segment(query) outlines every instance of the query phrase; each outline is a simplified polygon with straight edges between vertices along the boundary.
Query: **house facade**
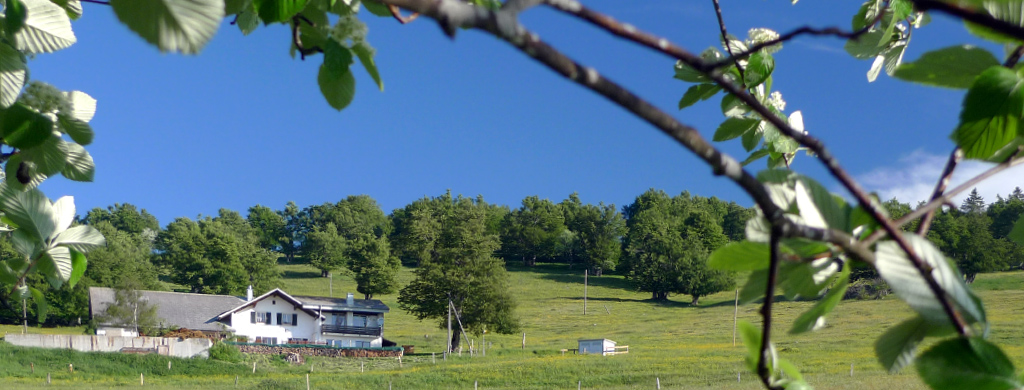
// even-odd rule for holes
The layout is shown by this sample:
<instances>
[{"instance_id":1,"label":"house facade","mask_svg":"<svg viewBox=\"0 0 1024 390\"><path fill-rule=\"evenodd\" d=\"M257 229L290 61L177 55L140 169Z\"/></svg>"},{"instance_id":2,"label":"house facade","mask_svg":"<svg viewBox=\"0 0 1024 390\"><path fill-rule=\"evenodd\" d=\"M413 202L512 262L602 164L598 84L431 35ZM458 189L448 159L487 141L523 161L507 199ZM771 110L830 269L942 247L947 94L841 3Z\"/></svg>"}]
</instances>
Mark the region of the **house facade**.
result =
<instances>
[{"instance_id":1,"label":"house facade","mask_svg":"<svg viewBox=\"0 0 1024 390\"><path fill-rule=\"evenodd\" d=\"M252 297L251 286L243 304L222 313L217 317L219 321L228 325L228 329L238 336L247 338L249 342L271 344L293 344L314 343L342 347L366 348L383 346L383 333L384 315L390 309L379 300L355 299L351 293L345 298L337 298L302 296L292 296L277 288L258 297Z\"/></svg>"}]
</instances>

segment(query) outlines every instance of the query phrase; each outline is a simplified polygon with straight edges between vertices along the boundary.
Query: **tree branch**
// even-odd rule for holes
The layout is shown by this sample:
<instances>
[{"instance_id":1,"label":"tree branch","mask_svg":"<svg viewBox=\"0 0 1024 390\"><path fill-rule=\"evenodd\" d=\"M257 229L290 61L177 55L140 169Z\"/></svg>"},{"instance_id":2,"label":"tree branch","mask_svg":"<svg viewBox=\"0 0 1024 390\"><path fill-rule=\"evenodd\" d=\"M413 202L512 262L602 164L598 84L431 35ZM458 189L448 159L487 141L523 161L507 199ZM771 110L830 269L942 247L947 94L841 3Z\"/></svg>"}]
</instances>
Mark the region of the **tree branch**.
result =
<instances>
[{"instance_id":1,"label":"tree branch","mask_svg":"<svg viewBox=\"0 0 1024 390\"><path fill-rule=\"evenodd\" d=\"M930 199L933 201L941 197L947 187L957 165L963 159L963 150L957 146L951 154ZM919 225L916 234L924 238L929 229L930 225L935 213L939 209L935 208L930 210L922 217Z\"/></svg>"},{"instance_id":2,"label":"tree branch","mask_svg":"<svg viewBox=\"0 0 1024 390\"><path fill-rule=\"evenodd\" d=\"M1024 39L1024 27L994 18L986 12L968 8L952 3L940 0L911 0L917 10L922 11L934 10L948 14L992 29L998 32L1020 39Z\"/></svg>"},{"instance_id":3,"label":"tree branch","mask_svg":"<svg viewBox=\"0 0 1024 390\"><path fill-rule=\"evenodd\" d=\"M418 13L414 13L406 17L402 16L399 8L393 5L388 5L387 7L390 12L395 19L402 24L406 24L416 19L419 15Z\"/></svg>"},{"instance_id":4,"label":"tree branch","mask_svg":"<svg viewBox=\"0 0 1024 390\"><path fill-rule=\"evenodd\" d=\"M882 227L907 255L940 303L959 334L966 335L971 331L963 319L955 309L952 302L931 273L931 267L926 264L913 249L905 238L899 234L897 229L872 202L867 192L841 166L836 158L819 140L791 127L786 120L777 116L757 99L724 77L699 58L662 38L638 31L632 25L624 25L609 17L586 8L574 0L557 0L553 5L557 8L594 24L614 34L650 47L669 55L704 73L727 92L732 94L773 125L782 133L814 152L832 175L856 198L858 202ZM913 0L917 2L933 0Z\"/></svg>"},{"instance_id":5,"label":"tree branch","mask_svg":"<svg viewBox=\"0 0 1024 390\"><path fill-rule=\"evenodd\" d=\"M94 0L80 0L81 2L88 3L99 4L104 5L108 5L109 7L110 3L108 1Z\"/></svg>"},{"instance_id":6,"label":"tree branch","mask_svg":"<svg viewBox=\"0 0 1024 390\"><path fill-rule=\"evenodd\" d=\"M1019 45L1010 55L1003 64L1003 66L1009 68L1013 68L1017 64L1021 57L1024 53L1024 45Z\"/></svg>"},{"instance_id":7,"label":"tree branch","mask_svg":"<svg viewBox=\"0 0 1024 390\"><path fill-rule=\"evenodd\" d=\"M308 48L304 47L299 36L298 27L300 20L304 20L312 26L314 24L304 17L296 16L292 18L291 33L292 31L292 41L300 55L300 59L304 60L306 55L317 53L323 53L323 49L319 47L315 46Z\"/></svg>"},{"instance_id":8,"label":"tree branch","mask_svg":"<svg viewBox=\"0 0 1024 390\"><path fill-rule=\"evenodd\" d=\"M772 359L771 342L772 308L776 287L779 259L779 242L781 238L781 231L777 228L773 227L770 236L770 260L768 278L764 301L762 305L761 312L763 318L762 327L762 337L758 362L757 365L757 373L766 388L774 390L780 388L772 384L772 373L768 366L768 360Z\"/></svg>"}]
</instances>

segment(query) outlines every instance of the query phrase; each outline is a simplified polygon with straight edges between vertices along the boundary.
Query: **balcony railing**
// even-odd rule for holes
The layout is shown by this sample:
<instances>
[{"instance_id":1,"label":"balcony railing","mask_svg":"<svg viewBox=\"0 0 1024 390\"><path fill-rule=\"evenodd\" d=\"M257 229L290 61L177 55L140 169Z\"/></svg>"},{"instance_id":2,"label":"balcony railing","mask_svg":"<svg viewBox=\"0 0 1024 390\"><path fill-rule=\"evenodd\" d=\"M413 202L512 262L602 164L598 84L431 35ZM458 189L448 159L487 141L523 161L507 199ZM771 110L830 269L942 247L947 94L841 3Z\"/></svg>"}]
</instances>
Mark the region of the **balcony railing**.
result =
<instances>
[{"instance_id":1,"label":"balcony railing","mask_svg":"<svg viewBox=\"0 0 1024 390\"><path fill-rule=\"evenodd\" d=\"M355 335L382 336L382 329L379 327L359 327L351 326L329 325L326 324L321 326L322 333L349 334Z\"/></svg>"}]
</instances>

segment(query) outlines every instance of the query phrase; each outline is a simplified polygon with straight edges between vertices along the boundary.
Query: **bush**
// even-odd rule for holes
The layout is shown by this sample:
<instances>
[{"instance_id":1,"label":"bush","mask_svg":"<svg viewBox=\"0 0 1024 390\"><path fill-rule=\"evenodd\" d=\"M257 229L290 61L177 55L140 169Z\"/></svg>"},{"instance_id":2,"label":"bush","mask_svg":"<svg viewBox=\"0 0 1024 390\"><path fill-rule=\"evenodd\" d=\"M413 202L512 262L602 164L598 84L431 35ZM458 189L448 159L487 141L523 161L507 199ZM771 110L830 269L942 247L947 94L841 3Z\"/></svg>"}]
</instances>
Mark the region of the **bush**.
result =
<instances>
[{"instance_id":1,"label":"bush","mask_svg":"<svg viewBox=\"0 0 1024 390\"><path fill-rule=\"evenodd\" d=\"M243 355L237 347L223 342L218 341L210 348L209 353L210 359L236 363L243 361Z\"/></svg>"},{"instance_id":2,"label":"bush","mask_svg":"<svg viewBox=\"0 0 1024 390\"><path fill-rule=\"evenodd\" d=\"M844 295L844 299L855 299L859 300L874 299L880 299L891 293L891 289L883 279L877 278L866 278L857 280L851 283Z\"/></svg>"}]
</instances>

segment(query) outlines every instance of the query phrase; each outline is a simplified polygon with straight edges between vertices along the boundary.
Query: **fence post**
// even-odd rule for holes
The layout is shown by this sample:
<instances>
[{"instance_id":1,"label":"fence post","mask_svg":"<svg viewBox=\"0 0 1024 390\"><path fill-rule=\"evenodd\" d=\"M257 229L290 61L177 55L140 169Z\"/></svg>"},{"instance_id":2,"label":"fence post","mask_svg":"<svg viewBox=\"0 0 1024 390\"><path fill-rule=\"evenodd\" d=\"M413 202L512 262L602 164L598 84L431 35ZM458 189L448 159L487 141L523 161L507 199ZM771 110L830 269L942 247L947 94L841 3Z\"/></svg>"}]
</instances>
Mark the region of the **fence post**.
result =
<instances>
[{"instance_id":1,"label":"fence post","mask_svg":"<svg viewBox=\"0 0 1024 390\"><path fill-rule=\"evenodd\" d=\"M435 364L436 364L436 352L432 352L432 363Z\"/></svg>"},{"instance_id":2,"label":"fence post","mask_svg":"<svg viewBox=\"0 0 1024 390\"><path fill-rule=\"evenodd\" d=\"M48 386L51 382L51 378L50 373L47 373L46 379L46 383Z\"/></svg>"},{"instance_id":3,"label":"fence post","mask_svg":"<svg viewBox=\"0 0 1024 390\"><path fill-rule=\"evenodd\" d=\"M142 373L140 373L140 386L144 386L144 374Z\"/></svg>"},{"instance_id":4,"label":"fence post","mask_svg":"<svg viewBox=\"0 0 1024 390\"><path fill-rule=\"evenodd\" d=\"M73 374L74 370L73 368L73 364L69 364L69 372Z\"/></svg>"},{"instance_id":5,"label":"fence post","mask_svg":"<svg viewBox=\"0 0 1024 390\"><path fill-rule=\"evenodd\" d=\"M661 389L660 380L660 378L656 377L656 389Z\"/></svg>"},{"instance_id":6,"label":"fence post","mask_svg":"<svg viewBox=\"0 0 1024 390\"><path fill-rule=\"evenodd\" d=\"M854 365L855 364L851 363L850 372L850 376L853 377L854 375Z\"/></svg>"},{"instance_id":7,"label":"fence post","mask_svg":"<svg viewBox=\"0 0 1024 390\"><path fill-rule=\"evenodd\" d=\"M254 360L253 364L252 373L254 374L256 371L256 363Z\"/></svg>"},{"instance_id":8,"label":"fence post","mask_svg":"<svg viewBox=\"0 0 1024 390\"><path fill-rule=\"evenodd\" d=\"M309 390L310 390L309 374L306 374L306 389Z\"/></svg>"},{"instance_id":9,"label":"fence post","mask_svg":"<svg viewBox=\"0 0 1024 390\"><path fill-rule=\"evenodd\" d=\"M578 381L578 385L577 389L580 390L581 390L581 381Z\"/></svg>"},{"instance_id":10,"label":"fence post","mask_svg":"<svg viewBox=\"0 0 1024 390\"><path fill-rule=\"evenodd\" d=\"M361 359L360 364L360 371L361 373L364 372L364 363Z\"/></svg>"},{"instance_id":11,"label":"fence post","mask_svg":"<svg viewBox=\"0 0 1024 390\"><path fill-rule=\"evenodd\" d=\"M235 385L237 388L239 378L238 375L236 375L235 380Z\"/></svg>"},{"instance_id":12,"label":"fence post","mask_svg":"<svg viewBox=\"0 0 1024 390\"><path fill-rule=\"evenodd\" d=\"M168 370L171 370L172 366L172 362L170 361L168 361Z\"/></svg>"},{"instance_id":13,"label":"fence post","mask_svg":"<svg viewBox=\"0 0 1024 390\"><path fill-rule=\"evenodd\" d=\"M477 390L478 388L478 381L474 381L474 390Z\"/></svg>"},{"instance_id":14,"label":"fence post","mask_svg":"<svg viewBox=\"0 0 1024 390\"><path fill-rule=\"evenodd\" d=\"M34 375L34 362L32 362L30 363L31 371Z\"/></svg>"}]
</instances>

